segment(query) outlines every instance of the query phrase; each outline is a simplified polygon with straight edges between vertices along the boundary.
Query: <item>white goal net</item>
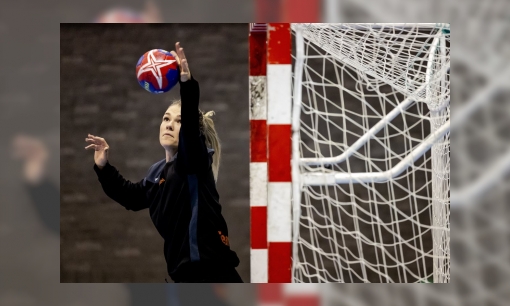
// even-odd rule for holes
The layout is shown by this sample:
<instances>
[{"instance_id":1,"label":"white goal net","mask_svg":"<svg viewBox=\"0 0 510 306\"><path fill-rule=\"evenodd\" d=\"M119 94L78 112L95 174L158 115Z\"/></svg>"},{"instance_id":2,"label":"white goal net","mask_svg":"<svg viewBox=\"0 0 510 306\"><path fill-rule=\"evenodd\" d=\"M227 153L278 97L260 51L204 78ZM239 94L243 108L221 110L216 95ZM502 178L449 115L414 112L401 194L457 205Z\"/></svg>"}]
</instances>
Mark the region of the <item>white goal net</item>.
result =
<instances>
[{"instance_id":1,"label":"white goal net","mask_svg":"<svg viewBox=\"0 0 510 306\"><path fill-rule=\"evenodd\" d=\"M293 53L293 153L292 170L293 192L293 260L292 273L294 282L450 282L450 276L450 68L450 29L448 24L293 24L292 29L295 49Z\"/></svg>"}]
</instances>

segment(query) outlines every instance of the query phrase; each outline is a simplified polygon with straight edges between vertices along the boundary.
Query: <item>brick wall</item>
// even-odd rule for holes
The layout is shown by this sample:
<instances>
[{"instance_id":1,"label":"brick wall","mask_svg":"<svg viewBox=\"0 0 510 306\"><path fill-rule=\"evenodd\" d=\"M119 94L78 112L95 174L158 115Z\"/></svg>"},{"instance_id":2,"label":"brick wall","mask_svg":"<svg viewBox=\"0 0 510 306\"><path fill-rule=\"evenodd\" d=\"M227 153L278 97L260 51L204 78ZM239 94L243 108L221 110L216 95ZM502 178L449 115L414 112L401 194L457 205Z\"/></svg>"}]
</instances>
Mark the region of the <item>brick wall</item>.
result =
<instances>
[{"instance_id":1,"label":"brick wall","mask_svg":"<svg viewBox=\"0 0 510 306\"><path fill-rule=\"evenodd\" d=\"M180 41L185 50L192 72L201 85L201 110L213 110L217 113L214 119L223 147L218 186L224 216L229 227L231 244L241 261L238 271L245 282L249 281L249 161L248 82L248 26L244 24L165 24L142 25L99 24L77 25L61 25L61 252L61 282L162 282L166 276L166 266L163 254L163 241L152 224L147 210L136 212L127 211L104 194L93 170L93 152L84 150L86 134L90 133L104 137L110 145L110 162L117 167L123 176L133 181L142 179L150 165L165 157L158 139L160 119L172 99L179 97L177 88L163 95L151 95L137 84L134 65L143 53L154 48L173 50L175 41Z\"/></svg>"}]
</instances>

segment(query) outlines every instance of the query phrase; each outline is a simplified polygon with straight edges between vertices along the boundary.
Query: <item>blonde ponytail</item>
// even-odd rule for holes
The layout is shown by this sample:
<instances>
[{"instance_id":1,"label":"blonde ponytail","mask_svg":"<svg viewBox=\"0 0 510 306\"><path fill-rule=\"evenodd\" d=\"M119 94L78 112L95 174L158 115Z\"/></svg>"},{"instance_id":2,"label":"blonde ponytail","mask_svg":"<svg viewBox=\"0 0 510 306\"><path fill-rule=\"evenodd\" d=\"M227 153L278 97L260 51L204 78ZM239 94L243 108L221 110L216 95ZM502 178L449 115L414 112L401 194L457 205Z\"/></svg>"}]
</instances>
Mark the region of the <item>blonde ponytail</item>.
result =
<instances>
[{"instance_id":1,"label":"blonde ponytail","mask_svg":"<svg viewBox=\"0 0 510 306\"><path fill-rule=\"evenodd\" d=\"M201 115L202 121L202 130L201 130L204 135L206 139L206 144L208 148L212 148L215 151L213 157L212 168L215 180L217 181L219 169L221 154L221 146L219 138L215 128L213 119L211 117L215 114L214 111L210 111L206 113L201 112L202 116Z\"/></svg>"}]
</instances>

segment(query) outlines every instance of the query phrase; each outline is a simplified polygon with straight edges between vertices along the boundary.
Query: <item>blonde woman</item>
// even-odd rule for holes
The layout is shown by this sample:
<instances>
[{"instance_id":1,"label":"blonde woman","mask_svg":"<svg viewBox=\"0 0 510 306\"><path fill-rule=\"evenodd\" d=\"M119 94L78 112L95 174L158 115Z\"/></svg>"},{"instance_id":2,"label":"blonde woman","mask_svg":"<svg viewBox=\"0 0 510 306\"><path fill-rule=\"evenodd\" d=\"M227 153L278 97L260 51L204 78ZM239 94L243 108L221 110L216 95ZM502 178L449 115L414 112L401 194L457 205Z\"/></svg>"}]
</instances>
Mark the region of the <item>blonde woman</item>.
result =
<instances>
[{"instance_id":1,"label":"blonde woman","mask_svg":"<svg viewBox=\"0 0 510 306\"><path fill-rule=\"evenodd\" d=\"M192 76L183 50L177 42L175 51L171 51L179 63L180 75L180 91L181 99L171 104L162 117L159 135L160 142L165 151L165 158L151 166L146 177L138 183L133 183L123 178L114 166L108 162L109 147L104 138L89 134L86 140L90 144L85 148L94 150L94 169L105 193L111 198L129 210L137 211L148 208L154 225L164 239L164 252L169 276L176 282L243 282L235 269L240 264L236 253L230 249L227 225L222 215L216 185L220 160L220 143L211 118L212 112L204 114L199 110L199 84Z\"/></svg>"}]
</instances>

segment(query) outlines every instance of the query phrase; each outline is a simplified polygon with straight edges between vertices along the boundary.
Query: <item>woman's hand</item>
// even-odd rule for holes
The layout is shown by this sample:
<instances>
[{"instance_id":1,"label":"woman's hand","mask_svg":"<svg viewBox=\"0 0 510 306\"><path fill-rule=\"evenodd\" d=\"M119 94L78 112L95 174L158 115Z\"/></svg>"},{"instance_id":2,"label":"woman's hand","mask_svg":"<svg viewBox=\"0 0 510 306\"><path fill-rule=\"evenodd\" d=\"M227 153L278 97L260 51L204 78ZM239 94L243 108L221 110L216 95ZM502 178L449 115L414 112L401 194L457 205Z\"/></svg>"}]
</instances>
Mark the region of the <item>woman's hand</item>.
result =
<instances>
[{"instance_id":1,"label":"woman's hand","mask_svg":"<svg viewBox=\"0 0 510 306\"><path fill-rule=\"evenodd\" d=\"M183 48L181 47L179 42L178 41L175 45L176 51L171 51L171 53L176 59L179 66L181 82L185 82L189 80L191 77L191 75L186 57L185 56Z\"/></svg>"},{"instance_id":2,"label":"woman's hand","mask_svg":"<svg viewBox=\"0 0 510 306\"><path fill-rule=\"evenodd\" d=\"M108 155L109 147L107 143L104 138L99 137L89 134L88 133L88 137L84 140L86 140L86 142L91 143L91 144L84 148L87 149L93 149L95 150L94 157L95 164L101 169L105 166L108 160Z\"/></svg>"}]
</instances>

